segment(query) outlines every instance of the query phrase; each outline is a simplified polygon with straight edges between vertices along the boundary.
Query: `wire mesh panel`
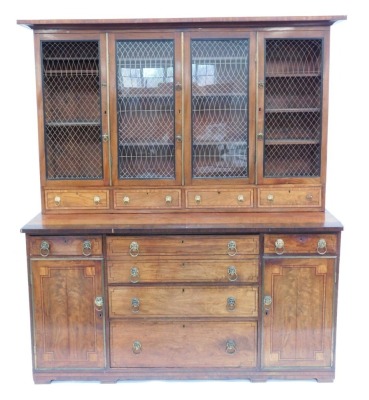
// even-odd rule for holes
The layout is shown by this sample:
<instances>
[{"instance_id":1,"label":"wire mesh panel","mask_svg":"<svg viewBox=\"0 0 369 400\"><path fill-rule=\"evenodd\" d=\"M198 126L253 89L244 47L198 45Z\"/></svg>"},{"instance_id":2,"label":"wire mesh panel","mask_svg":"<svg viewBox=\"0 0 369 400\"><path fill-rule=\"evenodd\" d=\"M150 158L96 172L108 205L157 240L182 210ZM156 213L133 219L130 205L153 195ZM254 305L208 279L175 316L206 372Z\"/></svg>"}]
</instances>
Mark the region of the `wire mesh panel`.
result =
<instances>
[{"instance_id":1,"label":"wire mesh panel","mask_svg":"<svg viewBox=\"0 0 369 400\"><path fill-rule=\"evenodd\" d=\"M124 40L116 42L117 92L118 130L118 171L120 179L175 179L175 160L174 147L175 141L174 128L174 85L173 81L174 63L174 40Z\"/></svg>"},{"instance_id":2,"label":"wire mesh panel","mask_svg":"<svg viewBox=\"0 0 369 400\"><path fill-rule=\"evenodd\" d=\"M99 63L99 41L44 41L42 45L44 123L45 129L46 165L47 179L54 180L73 179L102 179L103 174L102 159L100 82Z\"/></svg>"},{"instance_id":3,"label":"wire mesh panel","mask_svg":"<svg viewBox=\"0 0 369 400\"><path fill-rule=\"evenodd\" d=\"M193 39L191 45L192 68L192 178L243 178L248 177L248 102L249 44L247 39L231 39L213 40Z\"/></svg>"},{"instance_id":4,"label":"wire mesh panel","mask_svg":"<svg viewBox=\"0 0 369 400\"><path fill-rule=\"evenodd\" d=\"M322 95L322 39L267 39L265 54L265 85L264 104L265 108L264 131L265 148L264 155L264 177L316 177L320 175L321 129Z\"/></svg>"}]
</instances>

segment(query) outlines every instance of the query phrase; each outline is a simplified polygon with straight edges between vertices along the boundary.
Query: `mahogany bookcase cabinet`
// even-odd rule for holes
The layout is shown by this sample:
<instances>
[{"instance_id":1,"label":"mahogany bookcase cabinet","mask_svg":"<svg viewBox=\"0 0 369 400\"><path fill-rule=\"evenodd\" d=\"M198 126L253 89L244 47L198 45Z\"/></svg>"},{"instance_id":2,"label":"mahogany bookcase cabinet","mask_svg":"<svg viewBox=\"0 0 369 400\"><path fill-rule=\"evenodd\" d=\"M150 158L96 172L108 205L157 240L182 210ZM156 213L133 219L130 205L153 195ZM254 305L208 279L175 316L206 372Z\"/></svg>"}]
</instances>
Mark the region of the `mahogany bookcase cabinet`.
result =
<instances>
[{"instance_id":1,"label":"mahogany bookcase cabinet","mask_svg":"<svg viewBox=\"0 0 369 400\"><path fill-rule=\"evenodd\" d=\"M128 379L315 379L326 382L334 380L338 274L342 224L325 210L330 25L346 16L319 16L311 17L121 20L25 20L17 22L34 30L42 204L42 212L21 229L26 235L29 283L34 382L39 383L60 380L85 380L114 381Z\"/></svg>"}]
</instances>

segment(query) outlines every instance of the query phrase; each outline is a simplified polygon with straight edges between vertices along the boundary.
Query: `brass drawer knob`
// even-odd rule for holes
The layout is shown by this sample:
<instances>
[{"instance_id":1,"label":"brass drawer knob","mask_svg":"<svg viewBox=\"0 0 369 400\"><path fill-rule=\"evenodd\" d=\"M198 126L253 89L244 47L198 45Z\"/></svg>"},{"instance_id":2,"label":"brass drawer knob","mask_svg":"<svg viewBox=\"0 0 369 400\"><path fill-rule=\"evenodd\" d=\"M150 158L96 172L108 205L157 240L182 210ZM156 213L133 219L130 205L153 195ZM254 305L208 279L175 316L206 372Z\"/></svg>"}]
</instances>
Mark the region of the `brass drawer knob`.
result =
<instances>
[{"instance_id":1,"label":"brass drawer knob","mask_svg":"<svg viewBox=\"0 0 369 400\"><path fill-rule=\"evenodd\" d=\"M228 277L229 281L236 281L238 278L237 271L235 266L229 266L227 270L228 274Z\"/></svg>"},{"instance_id":2,"label":"brass drawer knob","mask_svg":"<svg viewBox=\"0 0 369 400\"><path fill-rule=\"evenodd\" d=\"M198 206L201 202L201 196L199 195L195 195L195 199L194 197L195 201L195 202Z\"/></svg>"},{"instance_id":3,"label":"brass drawer knob","mask_svg":"<svg viewBox=\"0 0 369 400\"><path fill-rule=\"evenodd\" d=\"M166 197L165 195L165 199L166 205L171 205L173 200L171 195L167 195Z\"/></svg>"},{"instance_id":4,"label":"brass drawer knob","mask_svg":"<svg viewBox=\"0 0 369 400\"><path fill-rule=\"evenodd\" d=\"M231 296L227 298L227 310L230 311L234 311L236 307L236 299L233 297Z\"/></svg>"},{"instance_id":5,"label":"brass drawer knob","mask_svg":"<svg viewBox=\"0 0 369 400\"><path fill-rule=\"evenodd\" d=\"M268 202L273 202L274 200L274 195L272 194L268 194L267 199Z\"/></svg>"},{"instance_id":6,"label":"brass drawer knob","mask_svg":"<svg viewBox=\"0 0 369 400\"><path fill-rule=\"evenodd\" d=\"M128 205L130 201L130 198L128 196L124 196L123 199L123 203L124 205Z\"/></svg>"},{"instance_id":7,"label":"brass drawer knob","mask_svg":"<svg viewBox=\"0 0 369 400\"><path fill-rule=\"evenodd\" d=\"M237 253L237 246L235 241L232 240L228 242L227 248L227 252L229 256L235 256Z\"/></svg>"},{"instance_id":8,"label":"brass drawer knob","mask_svg":"<svg viewBox=\"0 0 369 400\"><path fill-rule=\"evenodd\" d=\"M327 250L327 244L325 239L319 239L318 243L317 244L317 253L321 255L322 255L326 254Z\"/></svg>"},{"instance_id":9,"label":"brass drawer knob","mask_svg":"<svg viewBox=\"0 0 369 400\"><path fill-rule=\"evenodd\" d=\"M131 301L131 309L132 313L137 313L141 310L139 310L140 304L140 302L138 298L132 298Z\"/></svg>"},{"instance_id":10,"label":"brass drawer knob","mask_svg":"<svg viewBox=\"0 0 369 400\"><path fill-rule=\"evenodd\" d=\"M139 270L137 267L132 267L130 271L130 281L131 283L135 283L139 282L140 277Z\"/></svg>"},{"instance_id":11,"label":"brass drawer knob","mask_svg":"<svg viewBox=\"0 0 369 400\"><path fill-rule=\"evenodd\" d=\"M138 354L141 353L142 349L142 345L141 345L140 341L136 340L135 342L134 340L132 347L132 351L134 354Z\"/></svg>"},{"instance_id":12,"label":"brass drawer knob","mask_svg":"<svg viewBox=\"0 0 369 400\"><path fill-rule=\"evenodd\" d=\"M227 354L234 354L236 351L237 350L235 341L233 340L228 340L226 343L226 349L225 349Z\"/></svg>"},{"instance_id":13,"label":"brass drawer knob","mask_svg":"<svg viewBox=\"0 0 369 400\"><path fill-rule=\"evenodd\" d=\"M94 203L96 206L100 205L101 201L100 197L98 196L94 196L94 200L93 198Z\"/></svg>"},{"instance_id":14,"label":"brass drawer knob","mask_svg":"<svg viewBox=\"0 0 369 400\"><path fill-rule=\"evenodd\" d=\"M55 196L54 198L54 202L57 207L61 205L61 197L59 196Z\"/></svg>"},{"instance_id":15,"label":"brass drawer knob","mask_svg":"<svg viewBox=\"0 0 369 400\"><path fill-rule=\"evenodd\" d=\"M48 242L46 241L42 241L40 245L40 255L43 257L47 257L49 255L50 251L50 246Z\"/></svg>"},{"instance_id":16,"label":"brass drawer knob","mask_svg":"<svg viewBox=\"0 0 369 400\"><path fill-rule=\"evenodd\" d=\"M237 200L239 203L243 203L244 201L244 195L243 194L239 194L237 198Z\"/></svg>"},{"instance_id":17,"label":"brass drawer knob","mask_svg":"<svg viewBox=\"0 0 369 400\"><path fill-rule=\"evenodd\" d=\"M312 201L313 199L313 195L310 193L309 192L306 196L306 200L308 201Z\"/></svg>"},{"instance_id":18,"label":"brass drawer knob","mask_svg":"<svg viewBox=\"0 0 369 400\"><path fill-rule=\"evenodd\" d=\"M87 240L83 242L82 249L82 254L85 256L90 256L92 252L92 246L91 241Z\"/></svg>"},{"instance_id":19,"label":"brass drawer knob","mask_svg":"<svg viewBox=\"0 0 369 400\"><path fill-rule=\"evenodd\" d=\"M275 251L277 255L282 255L285 251L285 245L283 239L277 239L275 242Z\"/></svg>"},{"instance_id":20,"label":"brass drawer knob","mask_svg":"<svg viewBox=\"0 0 369 400\"><path fill-rule=\"evenodd\" d=\"M130 243L129 250L129 254L133 257L137 257L139 254L139 246L138 242L134 241Z\"/></svg>"}]
</instances>

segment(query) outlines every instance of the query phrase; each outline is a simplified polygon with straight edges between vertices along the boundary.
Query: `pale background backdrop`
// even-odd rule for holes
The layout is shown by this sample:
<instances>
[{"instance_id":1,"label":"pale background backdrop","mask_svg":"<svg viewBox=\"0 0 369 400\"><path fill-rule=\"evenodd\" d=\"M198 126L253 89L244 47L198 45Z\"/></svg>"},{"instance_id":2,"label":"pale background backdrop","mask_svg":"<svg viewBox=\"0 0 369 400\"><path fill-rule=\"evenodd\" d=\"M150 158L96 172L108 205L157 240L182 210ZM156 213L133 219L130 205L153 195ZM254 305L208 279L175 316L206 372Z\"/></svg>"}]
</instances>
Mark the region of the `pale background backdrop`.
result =
<instances>
[{"instance_id":1,"label":"pale background backdrop","mask_svg":"<svg viewBox=\"0 0 369 400\"><path fill-rule=\"evenodd\" d=\"M113 398L126 399L149 397L164 399L200 398L259 399L279 398L290 399L331 399L337 395L350 396L357 400L369 398L367 369L369 355L367 326L369 309L367 292L369 275L368 247L369 235L364 226L369 226L367 185L368 172L369 128L366 120L369 116L368 98L368 21L364 10L365 0L317 0L302 1L294 0L227 0L223 1L191 0L179 1L157 0L115 1L111 0L95 1L14 0L2 3L0 16L1 42L0 65L1 88L0 163L1 184L0 193L0 256L0 398L5 400L18 398L59 399L75 399L83 396L89 400ZM343 234L338 312L337 365L336 380L332 385L313 381L251 383L247 381L226 381L124 382L116 384L84 383L56 383L49 385L34 385L32 379L28 295L24 236L19 229L39 212L40 204L33 46L33 31L15 24L17 19L103 18L224 17L290 15L343 15L348 15L347 21L337 23L332 28L331 51L329 131L327 191L326 207L346 226Z\"/></svg>"}]
</instances>

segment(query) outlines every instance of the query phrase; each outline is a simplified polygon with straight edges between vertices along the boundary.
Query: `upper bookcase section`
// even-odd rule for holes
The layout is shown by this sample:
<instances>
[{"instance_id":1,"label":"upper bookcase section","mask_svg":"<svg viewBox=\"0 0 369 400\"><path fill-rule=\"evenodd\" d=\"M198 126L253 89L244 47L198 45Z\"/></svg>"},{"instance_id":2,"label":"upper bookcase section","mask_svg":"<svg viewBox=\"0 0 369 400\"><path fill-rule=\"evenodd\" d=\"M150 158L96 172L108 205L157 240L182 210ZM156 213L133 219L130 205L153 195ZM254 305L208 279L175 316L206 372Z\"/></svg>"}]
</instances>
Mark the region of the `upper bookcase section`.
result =
<instances>
[{"instance_id":1,"label":"upper bookcase section","mask_svg":"<svg viewBox=\"0 0 369 400\"><path fill-rule=\"evenodd\" d=\"M340 20L345 20L348 18L344 15L331 15L329 16L289 16L267 17L229 17L207 18L188 18L126 19L74 19L42 20L18 20L17 23L28 27L35 30L66 29L76 29L80 30L99 29L122 29L126 30L130 29L157 28L162 28L162 29L179 27L184 28L192 28L200 26L204 28L219 28L224 26L233 27L253 28L262 27L270 27L297 26L302 27L329 26Z\"/></svg>"}]
</instances>

